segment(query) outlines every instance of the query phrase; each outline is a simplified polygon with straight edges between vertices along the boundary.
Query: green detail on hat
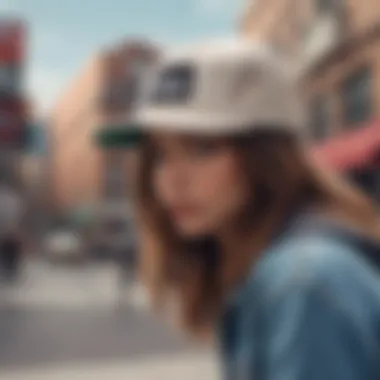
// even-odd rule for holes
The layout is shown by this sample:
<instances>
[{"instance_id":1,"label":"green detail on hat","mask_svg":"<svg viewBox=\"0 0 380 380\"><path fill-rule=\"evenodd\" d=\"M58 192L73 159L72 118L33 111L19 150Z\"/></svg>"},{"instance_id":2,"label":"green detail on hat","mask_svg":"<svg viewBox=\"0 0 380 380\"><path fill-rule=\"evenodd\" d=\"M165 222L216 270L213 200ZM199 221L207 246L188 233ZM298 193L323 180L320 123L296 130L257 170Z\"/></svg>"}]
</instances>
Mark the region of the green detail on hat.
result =
<instances>
[{"instance_id":1,"label":"green detail on hat","mask_svg":"<svg viewBox=\"0 0 380 380\"><path fill-rule=\"evenodd\" d=\"M127 125L105 125L98 130L95 135L95 141L98 146L105 149L110 148L133 148L141 144L142 137L142 133L135 126Z\"/></svg>"}]
</instances>

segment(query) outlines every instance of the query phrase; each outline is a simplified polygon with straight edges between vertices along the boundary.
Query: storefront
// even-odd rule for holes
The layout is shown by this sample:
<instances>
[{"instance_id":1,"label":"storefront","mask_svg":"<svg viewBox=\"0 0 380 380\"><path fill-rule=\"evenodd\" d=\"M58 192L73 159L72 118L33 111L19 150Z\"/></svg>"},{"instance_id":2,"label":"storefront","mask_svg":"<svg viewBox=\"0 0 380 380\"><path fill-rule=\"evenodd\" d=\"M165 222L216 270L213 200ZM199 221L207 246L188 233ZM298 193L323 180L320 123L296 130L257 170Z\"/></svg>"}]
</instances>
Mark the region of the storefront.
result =
<instances>
[{"instance_id":1,"label":"storefront","mask_svg":"<svg viewBox=\"0 0 380 380\"><path fill-rule=\"evenodd\" d=\"M380 120L376 120L361 128L344 134L315 147L313 153L318 161L348 176L354 183L358 185L368 194L380 201Z\"/></svg>"}]
</instances>

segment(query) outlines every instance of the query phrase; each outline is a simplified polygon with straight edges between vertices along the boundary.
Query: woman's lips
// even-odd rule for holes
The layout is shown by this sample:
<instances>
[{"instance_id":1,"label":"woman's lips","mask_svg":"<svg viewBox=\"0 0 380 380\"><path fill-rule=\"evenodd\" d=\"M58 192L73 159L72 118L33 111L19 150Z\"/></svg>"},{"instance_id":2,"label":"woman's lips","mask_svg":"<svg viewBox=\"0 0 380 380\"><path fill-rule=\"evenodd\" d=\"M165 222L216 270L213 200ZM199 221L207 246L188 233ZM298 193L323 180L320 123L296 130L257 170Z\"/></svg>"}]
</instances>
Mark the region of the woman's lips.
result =
<instances>
[{"instance_id":1,"label":"woman's lips","mask_svg":"<svg viewBox=\"0 0 380 380\"><path fill-rule=\"evenodd\" d=\"M198 209L198 208L192 205L182 205L180 206L176 206L171 208L171 212L170 212L172 216L175 220L182 220L193 216L197 213Z\"/></svg>"}]
</instances>

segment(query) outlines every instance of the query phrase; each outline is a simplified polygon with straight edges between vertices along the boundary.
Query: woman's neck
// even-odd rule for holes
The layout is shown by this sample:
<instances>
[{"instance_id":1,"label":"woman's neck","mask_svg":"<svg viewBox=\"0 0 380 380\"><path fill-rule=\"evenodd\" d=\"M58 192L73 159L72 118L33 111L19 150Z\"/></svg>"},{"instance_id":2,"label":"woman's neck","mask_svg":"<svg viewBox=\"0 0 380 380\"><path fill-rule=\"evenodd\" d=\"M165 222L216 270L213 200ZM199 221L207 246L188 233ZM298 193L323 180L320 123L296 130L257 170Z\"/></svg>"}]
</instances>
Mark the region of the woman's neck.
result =
<instances>
[{"instance_id":1,"label":"woman's neck","mask_svg":"<svg viewBox=\"0 0 380 380\"><path fill-rule=\"evenodd\" d=\"M241 279L260 257L262 252L269 243L272 234L269 227L264 226L248 230L239 230L235 228L226 229L224 232L219 234L217 238L221 252L222 268L222 272L221 274L223 283L226 288L229 288L241 280Z\"/></svg>"},{"instance_id":2,"label":"woman's neck","mask_svg":"<svg viewBox=\"0 0 380 380\"><path fill-rule=\"evenodd\" d=\"M271 213L262 218L260 222L248 229L241 228L236 225L232 227L221 230L217 237L221 252L223 265L222 264L223 271L222 276L226 285L229 286L237 281L240 281L242 276L252 267L271 242L290 216L286 211L279 207ZM298 208L292 208L293 212L298 212Z\"/></svg>"}]
</instances>

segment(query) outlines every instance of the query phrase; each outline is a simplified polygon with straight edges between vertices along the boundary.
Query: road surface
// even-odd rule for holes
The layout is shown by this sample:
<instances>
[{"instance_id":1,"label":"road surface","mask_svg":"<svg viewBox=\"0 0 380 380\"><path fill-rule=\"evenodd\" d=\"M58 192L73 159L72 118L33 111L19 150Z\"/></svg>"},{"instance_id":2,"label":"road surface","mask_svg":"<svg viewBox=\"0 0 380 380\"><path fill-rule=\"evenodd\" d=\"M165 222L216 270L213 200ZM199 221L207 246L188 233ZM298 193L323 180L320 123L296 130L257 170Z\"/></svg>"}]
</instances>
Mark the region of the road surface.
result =
<instances>
[{"instance_id":1,"label":"road surface","mask_svg":"<svg viewBox=\"0 0 380 380\"><path fill-rule=\"evenodd\" d=\"M215 361L210 351L191 344L155 318L148 312L143 294L137 286L132 294L134 298L121 309L118 304L117 277L114 268L109 265L93 265L74 269L50 266L42 262L33 262L26 265L23 277L19 284L13 287L2 286L0 293L0 380L69 380L131 379L135 380L178 379L186 379L209 380L216 379Z\"/></svg>"}]
</instances>

